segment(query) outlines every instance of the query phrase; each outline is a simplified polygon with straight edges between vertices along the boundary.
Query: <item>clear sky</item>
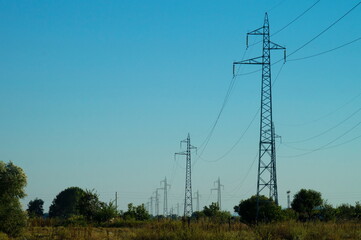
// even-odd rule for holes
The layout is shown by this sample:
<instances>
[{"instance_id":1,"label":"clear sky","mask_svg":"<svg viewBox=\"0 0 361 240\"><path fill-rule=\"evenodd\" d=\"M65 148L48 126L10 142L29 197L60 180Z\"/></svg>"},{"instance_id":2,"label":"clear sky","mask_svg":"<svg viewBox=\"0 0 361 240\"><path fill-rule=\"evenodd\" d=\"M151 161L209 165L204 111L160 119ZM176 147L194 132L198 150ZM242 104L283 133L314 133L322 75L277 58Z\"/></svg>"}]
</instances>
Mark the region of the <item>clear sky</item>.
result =
<instances>
[{"instance_id":1,"label":"clear sky","mask_svg":"<svg viewBox=\"0 0 361 240\"><path fill-rule=\"evenodd\" d=\"M23 168L28 176L27 197L24 203L37 197L45 200L45 212L57 193L70 186L96 190L104 201L111 201L118 191L120 209L125 209L128 202L139 204L147 201L166 175L172 186L169 195L169 207L184 202L185 159L180 157L174 160L174 153L180 151L179 142L190 133L193 146L201 146L218 114L232 78L232 62L240 59L261 56L261 44L252 46L245 52L245 37L247 32L262 26L265 11L269 14L271 33L283 28L317 1L276 0L180 1L171 0L139 1L130 0L114 1L25 1L0 1L0 160L13 162ZM273 89L274 120L277 134L283 139L277 142L277 156L279 199L282 206L286 207L286 191L290 190L293 194L302 188L310 188L321 192L330 204L353 203L361 200L359 185L361 181L360 122L361 91L360 70L361 40L340 49L308 59L272 65L273 79L279 74ZM259 131L259 115L255 118L245 135L228 155L216 162L209 162L222 156L235 144L249 124L260 106L261 72L239 76L213 134L201 157L193 155L193 191L199 190L203 206L217 200L216 192L210 193L218 176L225 187L222 193L223 209L230 210L240 201L256 193L257 164L254 160L258 151ZM355 5L358 1L321 0L302 17L274 36L272 41L287 47L287 52L291 53L328 27ZM329 50L361 37L361 5L310 44L291 56L289 60L308 56ZM257 71L261 66L242 66L239 73ZM271 53L273 62L282 58L284 53L275 51ZM256 36L249 43L259 42Z\"/></svg>"}]
</instances>

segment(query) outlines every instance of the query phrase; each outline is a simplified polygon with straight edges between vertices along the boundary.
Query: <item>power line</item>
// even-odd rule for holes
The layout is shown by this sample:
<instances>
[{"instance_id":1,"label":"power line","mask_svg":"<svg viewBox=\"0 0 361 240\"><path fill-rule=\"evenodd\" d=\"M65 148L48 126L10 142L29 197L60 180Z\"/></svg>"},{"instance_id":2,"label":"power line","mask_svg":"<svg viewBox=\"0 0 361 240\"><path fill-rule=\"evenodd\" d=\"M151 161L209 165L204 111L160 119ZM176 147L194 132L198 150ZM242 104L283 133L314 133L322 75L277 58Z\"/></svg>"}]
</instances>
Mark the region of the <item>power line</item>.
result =
<instances>
[{"instance_id":1,"label":"power line","mask_svg":"<svg viewBox=\"0 0 361 240\"><path fill-rule=\"evenodd\" d=\"M304 156L312 153L318 151L326 149L328 149L328 146L335 142L341 138L346 135L360 125L361 125L361 121L359 122L348 130L342 134L326 144L315 149L309 151L305 153L296 155L282 156L279 157L288 158L292 158Z\"/></svg>"},{"instance_id":2,"label":"power line","mask_svg":"<svg viewBox=\"0 0 361 240\"><path fill-rule=\"evenodd\" d=\"M348 120L350 119L359 112L361 111L361 107L354 112L346 118L337 124L326 130L318 134L308 138L300 140L294 141L284 142L288 144L296 143L300 143L309 141L321 136L331 131L344 123Z\"/></svg>"},{"instance_id":3,"label":"power line","mask_svg":"<svg viewBox=\"0 0 361 240\"><path fill-rule=\"evenodd\" d=\"M291 56L297 52L302 49L315 40L319 37L326 32L335 25L341 20L354 10L357 7L361 4L361 1L358 3L343 15L335 21L325 29L318 34L310 40L305 43L295 50L286 56L287 58L290 56ZM262 71L260 70L256 70L254 71L248 72L246 73L240 74L237 76L243 76L252 74L258 72ZM282 61L283 61L283 59L279 59L279 60L275 62L270 66L272 66Z\"/></svg>"},{"instance_id":4,"label":"power line","mask_svg":"<svg viewBox=\"0 0 361 240\"><path fill-rule=\"evenodd\" d=\"M361 4L361 1L359 2L343 15L335 21L325 29L318 34L310 40L301 46L291 53L286 56L288 57L294 54L309 44L315 40L330 29L345 17L349 14Z\"/></svg>"},{"instance_id":5,"label":"power line","mask_svg":"<svg viewBox=\"0 0 361 240\"><path fill-rule=\"evenodd\" d=\"M217 162L222 159L226 157L226 156L230 154L243 138L251 126L258 115L260 108L259 108L253 117L251 121L241 135L228 151L221 156L213 160L207 160L203 158L200 156L201 159L206 162Z\"/></svg>"},{"instance_id":6,"label":"power line","mask_svg":"<svg viewBox=\"0 0 361 240\"><path fill-rule=\"evenodd\" d=\"M229 98L234 87L236 78L238 76L234 75L232 78L225 97L223 101L222 105L218 114L215 121L212 126L211 129L206 138L200 146L199 149L202 149L199 156L201 156L205 150L212 136L215 129L222 114L225 107L228 102ZM243 54L242 59L244 59L247 49L246 49ZM240 70L240 68L238 68L237 72L241 71Z\"/></svg>"},{"instance_id":7,"label":"power line","mask_svg":"<svg viewBox=\"0 0 361 240\"><path fill-rule=\"evenodd\" d=\"M259 155L258 151L254 158L246 173L246 174L240 183L241 184L235 185L237 186L230 191L233 192L238 189L241 188L241 187L247 178L252 169L254 164L256 161L258 157L258 153Z\"/></svg>"},{"instance_id":8,"label":"power line","mask_svg":"<svg viewBox=\"0 0 361 240\"><path fill-rule=\"evenodd\" d=\"M335 113L343 108L354 101L361 96L361 92L359 93L348 101L336 109L316 119L308 122L296 124L288 124L282 123L282 125L289 126L302 126L316 122L321 120Z\"/></svg>"},{"instance_id":9,"label":"power line","mask_svg":"<svg viewBox=\"0 0 361 240\"><path fill-rule=\"evenodd\" d=\"M283 27L275 32L276 33L271 34L271 38L272 37L282 31L288 27L304 15L310 10L317 4L321 1L319 0L317 0L317 1L304 11L294 19L288 23ZM255 43L248 46L253 46L262 42L263 41L259 41ZM273 10L276 7L282 3L283 2L281 2L270 10L269 11Z\"/></svg>"},{"instance_id":10,"label":"power line","mask_svg":"<svg viewBox=\"0 0 361 240\"><path fill-rule=\"evenodd\" d=\"M260 113L260 109L259 107L257 111L254 115L252 119L246 128L242 133L241 135L228 151L227 151L221 156L213 160L208 160L200 156L198 157L201 159L206 162L217 162L222 159L229 155L239 143L243 138L248 131L251 126L255 120L258 115L259 111ZM283 64L282 66L278 72L275 79L272 84L272 86L275 84L284 66Z\"/></svg>"},{"instance_id":11,"label":"power line","mask_svg":"<svg viewBox=\"0 0 361 240\"><path fill-rule=\"evenodd\" d=\"M304 57L298 58L287 60L288 61L297 61L306 59L319 56L325 54L339 49L347 46L360 40L361 40L361 37L360 37L358 38L357 38L351 41L334 48L324 51L319 53Z\"/></svg>"},{"instance_id":12,"label":"power line","mask_svg":"<svg viewBox=\"0 0 361 240\"><path fill-rule=\"evenodd\" d=\"M296 21L304 15L310 10L317 4L321 1L319 0L317 1L303 12L299 15L293 20L277 31L270 36L273 36L277 34L285 29Z\"/></svg>"},{"instance_id":13,"label":"power line","mask_svg":"<svg viewBox=\"0 0 361 240\"><path fill-rule=\"evenodd\" d=\"M277 8L285 2L285 0L281 0L278 4L274 5L272 8L267 11L268 12L272 11Z\"/></svg>"}]
</instances>

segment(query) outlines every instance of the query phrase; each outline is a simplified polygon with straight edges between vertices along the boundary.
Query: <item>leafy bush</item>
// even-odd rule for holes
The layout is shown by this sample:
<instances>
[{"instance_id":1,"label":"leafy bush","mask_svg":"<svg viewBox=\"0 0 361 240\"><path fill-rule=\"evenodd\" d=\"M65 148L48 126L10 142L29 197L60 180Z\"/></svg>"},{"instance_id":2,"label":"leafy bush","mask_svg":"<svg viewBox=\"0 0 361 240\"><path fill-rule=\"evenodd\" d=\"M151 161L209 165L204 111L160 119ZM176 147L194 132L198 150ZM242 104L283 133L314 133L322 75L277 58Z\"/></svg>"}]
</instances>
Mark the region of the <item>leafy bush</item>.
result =
<instances>
[{"instance_id":1,"label":"leafy bush","mask_svg":"<svg viewBox=\"0 0 361 240\"><path fill-rule=\"evenodd\" d=\"M282 212L281 207L277 205L273 200L268 198L264 196L259 196L259 201L256 196L252 196L251 198L241 201L239 205L235 206L234 209L239 215L242 221L248 223L255 223L257 216L257 200L259 203L258 221L263 222L270 222L277 221L282 219Z\"/></svg>"}]
</instances>

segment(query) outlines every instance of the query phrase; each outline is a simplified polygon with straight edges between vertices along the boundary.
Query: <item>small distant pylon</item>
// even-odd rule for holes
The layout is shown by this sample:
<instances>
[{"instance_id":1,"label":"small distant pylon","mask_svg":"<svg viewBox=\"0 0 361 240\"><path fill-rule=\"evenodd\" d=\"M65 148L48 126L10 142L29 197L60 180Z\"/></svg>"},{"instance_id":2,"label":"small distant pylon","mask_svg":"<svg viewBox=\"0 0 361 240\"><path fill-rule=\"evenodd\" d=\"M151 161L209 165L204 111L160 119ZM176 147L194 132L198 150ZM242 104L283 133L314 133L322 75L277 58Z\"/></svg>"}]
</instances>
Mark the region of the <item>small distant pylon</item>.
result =
<instances>
[{"instance_id":1,"label":"small distant pylon","mask_svg":"<svg viewBox=\"0 0 361 240\"><path fill-rule=\"evenodd\" d=\"M221 188L225 189L224 188L224 184L223 186L220 182L220 177L218 177L218 180L213 183L216 185L216 188L212 188L211 191L217 191L217 203L220 210L221 210Z\"/></svg>"},{"instance_id":2,"label":"small distant pylon","mask_svg":"<svg viewBox=\"0 0 361 240\"><path fill-rule=\"evenodd\" d=\"M290 194L290 190L288 190L287 193L287 208L290 209L291 207Z\"/></svg>"},{"instance_id":3,"label":"small distant pylon","mask_svg":"<svg viewBox=\"0 0 361 240\"><path fill-rule=\"evenodd\" d=\"M195 191L197 192L194 192L195 197L194 198L196 201L196 211L200 211L200 197L199 190Z\"/></svg>"},{"instance_id":4,"label":"small distant pylon","mask_svg":"<svg viewBox=\"0 0 361 240\"><path fill-rule=\"evenodd\" d=\"M150 206L149 211L150 215L154 216L153 213L153 200L156 199L152 196L148 199L150 199Z\"/></svg>"},{"instance_id":5,"label":"small distant pylon","mask_svg":"<svg viewBox=\"0 0 361 240\"><path fill-rule=\"evenodd\" d=\"M158 191L163 189L161 188L157 188L155 192L154 191L155 195L155 212L156 216L159 216L159 204L160 206L159 202L160 204L159 197L159 193Z\"/></svg>"},{"instance_id":6,"label":"small distant pylon","mask_svg":"<svg viewBox=\"0 0 361 240\"><path fill-rule=\"evenodd\" d=\"M168 188L172 187L171 186L171 185L167 183L167 179L165 176L165 179L161 181L161 185L163 182L163 188L160 189L162 189L164 193L164 197L163 210L164 217L167 217L168 215Z\"/></svg>"},{"instance_id":7,"label":"small distant pylon","mask_svg":"<svg viewBox=\"0 0 361 240\"><path fill-rule=\"evenodd\" d=\"M176 207L177 209L177 216L180 216L180 205L178 202L176 206L178 207Z\"/></svg>"},{"instance_id":8,"label":"small distant pylon","mask_svg":"<svg viewBox=\"0 0 361 240\"><path fill-rule=\"evenodd\" d=\"M181 146L183 142L184 143L188 146L187 147L186 151L175 153L175 155L185 155L186 157L186 173L185 190L184 211L184 216L187 217L191 217L191 216L193 212L192 197L192 192L191 171L191 150L196 149L198 149L197 148L191 145L190 134L188 133L187 139L181 141Z\"/></svg>"}]
</instances>

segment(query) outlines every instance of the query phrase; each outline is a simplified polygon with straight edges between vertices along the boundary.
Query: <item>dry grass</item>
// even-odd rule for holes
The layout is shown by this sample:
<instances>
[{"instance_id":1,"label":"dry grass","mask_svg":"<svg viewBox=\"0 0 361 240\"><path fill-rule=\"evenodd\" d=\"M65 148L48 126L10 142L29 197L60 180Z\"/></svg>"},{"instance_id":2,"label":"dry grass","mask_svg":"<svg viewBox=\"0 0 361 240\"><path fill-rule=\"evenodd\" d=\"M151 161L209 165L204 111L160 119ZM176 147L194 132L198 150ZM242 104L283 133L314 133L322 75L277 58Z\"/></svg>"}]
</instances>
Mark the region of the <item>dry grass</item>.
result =
<instances>
[{"instance_id":1,"label":"dry grass","mask_svg":"<svg viewBox=\"0 0 361 240\"><path fill-rule=\"evenodd\" d=\"M24 236L19 239L36 240L237 240L310 240L339 240L343 239L356 240L361 240L361 223L333 223L311 222L307 223L291 222L287 222L268 224L261 224L257 226L248 226L239 223L225 224L217 224L206 222L192 223L190 227L180 221L163 221L159 222L150 222L139 227L104 228L86 227L29 227Z\"/></svg>"}]
</instances>

